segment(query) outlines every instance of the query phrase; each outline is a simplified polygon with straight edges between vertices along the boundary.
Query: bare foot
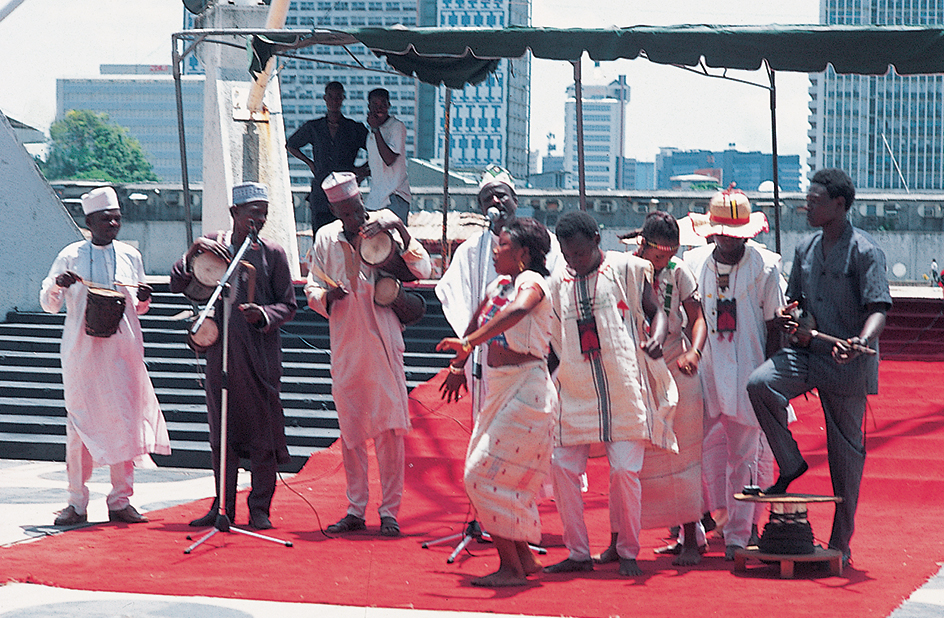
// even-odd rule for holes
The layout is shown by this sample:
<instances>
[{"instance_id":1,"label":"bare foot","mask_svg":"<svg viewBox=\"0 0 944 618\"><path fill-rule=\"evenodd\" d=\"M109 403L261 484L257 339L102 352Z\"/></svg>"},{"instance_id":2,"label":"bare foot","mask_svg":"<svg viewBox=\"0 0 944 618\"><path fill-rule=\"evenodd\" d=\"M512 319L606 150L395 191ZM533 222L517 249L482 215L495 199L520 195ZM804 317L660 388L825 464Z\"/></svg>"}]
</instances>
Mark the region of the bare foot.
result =
<instances>
[{"instance_id":1,"label":"bare foot","mask_svg":"<svg viewBox=\"0 0 944 618\"><path fill-rule=\"evenodd\" d=\"M638 576L642 575L642 571L639 567L635 559L629 559L620 557L619 560L620 563L619 574L625 576Z\"/></svg>"},{"instance_id":2,"label":"bare foot","mask_svg":"<svg viewBox=\"0 0 944 618\"><path fill-rule=\"evenodd\" d=\"M683 545L681 553L673 560L673 565L682 566L693 566L699 564L702 558L701 556L702 552L696 547L686 544Z\"/></svg>"},{"instance_id":3,"label":"bare foot","mask_svg":"<svg viewBox=\"0 0 944 618\"><path fill-rule=\"evenodd\" d=\"M518 554L519 560L526 576L540 572L543 567L529 547L526 542L520 541L515 541L515 547Z\"/></svg>"},{"instance_id":4,"label":"bare foot","mask_svg":"<svg viewBox=\"0 0 944 618\"><path fill-rule=\"evenodd\" d=\"M706 538L706 544L698 548L696 541L696 526L694 522L689 522L684 524L685 541L681 544L680 551L677 557L673 560L673 564L679 566L692 566L701 563L701 555L705 553L708 548Z\"/></svg>"},{"instance_id":5,"label":"bare foot","mask_svg":"<svg viewBox=\"0 0 944 618\"><path fill-rule=\"evenodd\" d=\"M605 564L617 562L619 559L615 545L611 544L607 549L597 556L593 556L593 561L598 564Z\"/></svg>"},{"instance_id":6,"label":"bare foot","mask_svg":"<svg viewBox=\"0 0 944 618\"><path fill-rule=\"evenodd\" d=\"M506 572L500 569L488 575L471 580L471 584L475 586L496 588L501 587L523 586L528 584L528 580L524 577L520 577L512 573Z\"/></svg>"}]
</instances>

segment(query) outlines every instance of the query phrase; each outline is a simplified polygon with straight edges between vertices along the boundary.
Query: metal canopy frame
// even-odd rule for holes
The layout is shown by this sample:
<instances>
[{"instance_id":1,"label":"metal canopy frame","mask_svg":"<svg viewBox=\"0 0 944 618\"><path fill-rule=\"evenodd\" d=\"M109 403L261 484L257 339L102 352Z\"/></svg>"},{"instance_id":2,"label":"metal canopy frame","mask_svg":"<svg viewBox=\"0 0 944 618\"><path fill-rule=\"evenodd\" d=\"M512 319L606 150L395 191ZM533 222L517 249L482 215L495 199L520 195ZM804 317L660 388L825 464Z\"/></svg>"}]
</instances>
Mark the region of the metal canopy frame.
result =
<instances>
[{"instance_id":1,"label":"metal canopy frame","mask_svg":"<svg viewBox=\"0 0 944 618\"><path fill-rule=\"evenodd\" d=\"M219 37L245 37L253 57L251 66L265 66L268 56L279 55L298 60L343 65L292 53L297 50L317 44L346 46L361 43L399 72L432 84L454 88L482 81L495 69L499 58L516 58L530 52L534 57L572 62L579 107L581 86L580 59L585 52L596 61L641 58L705 75L765 88L770 94L776 249L780 251L780 218L775 71L821 72L831 65L837 73L881 75L895 69L900 75L944 73L944 28L916 26L746 26L682 25L664 27L644 26L604 29L563 29L516 27L501 29L457 28L365 28L342 30L205 29L181 31L172 35L173 61L188 243L192 243L192 221L181 85L181 63L199 44L210 43L244 47ZM755 71L764 68L769 86L727 76L727 69ZM586 209L582 148L578 148L581 160L578 167L581 209ZM448 183L444 180L443 237L445 248ZM376 71L365 66L348 50L358 69ZM710 75L708 67L725 69L721 75Z\"/></svg>"}]
</instances>

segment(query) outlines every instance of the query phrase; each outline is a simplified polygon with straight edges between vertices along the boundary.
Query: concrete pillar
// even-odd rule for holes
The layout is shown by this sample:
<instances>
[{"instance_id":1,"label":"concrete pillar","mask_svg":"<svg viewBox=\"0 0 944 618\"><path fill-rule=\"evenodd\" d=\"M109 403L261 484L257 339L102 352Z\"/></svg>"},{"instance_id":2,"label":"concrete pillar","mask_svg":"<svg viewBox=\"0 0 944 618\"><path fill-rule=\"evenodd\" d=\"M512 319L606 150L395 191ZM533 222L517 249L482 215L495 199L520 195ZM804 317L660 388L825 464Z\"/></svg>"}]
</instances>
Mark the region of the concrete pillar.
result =
<instances>
[{"instance_id":1,"label":"concrete pillar","mask_svg":"<svg viewBox=\"0 0 944 618\"><path fill-rule=\"evenodd\" d=\"M231 229L230 211L232 186L242 182L255 181L268 185L270 200L268 222L259 235L279 244L285 249L294 278L300 278L298 248L282 117L280 94L277 80L270 81L263 98L266 110L262 114L250 115L246 107L251 85L246 51L212 43L203 43L199 49L199 56L206 72L204 122L202 228L204 233ZM203 27L210 29L237 28L263 28L268 8L260 3L256 6L217 4L206 9ZM230 37L233 42L244 46L243 38Z\"/></svg>"}]
</instances>

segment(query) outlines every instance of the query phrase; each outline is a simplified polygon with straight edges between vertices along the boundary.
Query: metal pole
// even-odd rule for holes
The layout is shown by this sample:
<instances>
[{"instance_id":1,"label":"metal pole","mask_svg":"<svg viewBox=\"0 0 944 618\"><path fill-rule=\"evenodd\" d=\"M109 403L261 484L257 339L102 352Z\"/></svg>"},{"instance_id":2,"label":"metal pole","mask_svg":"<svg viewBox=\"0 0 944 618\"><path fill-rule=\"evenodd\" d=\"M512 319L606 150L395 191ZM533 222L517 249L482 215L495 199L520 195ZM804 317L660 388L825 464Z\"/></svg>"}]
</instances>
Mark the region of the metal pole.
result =
<instances>
[{"instance_id":1,"label":"metal pole","mask_svg":"<svg viewBox=\"0 0 944 618\"><path fill-rule=\"evenodd\" d=\"M447 87L445 94L444 117L444 147L442 220L441 253L442 267L443 273L447 269L451 260L451 254L447 230L449 203L449 167L450 153L451 115L451 88Z\"/></svg>"},{"instance_id":2,"label":"metal pole","mask_svg":"<svg viewBox=\"0 0 944 618\"><path fill-rule=\"evenodd\" d=\"M175 85L175 92L178 126L178 132L181 166L187 245L189 247L193 242L191 198L190 193L186 147L181 77L180 67L182 60L177 48L178 44L176 35L172 35L172 43L173 73Z\"/></svg>"},{"instance_id":3,"label":"metal pole","mask_svg":"<svg viewBox=\"0 0 944 618\"><path fill-rule=\"evenodd\" d=\"M580 210L587 211L584 157L584 138L582 104L582 91L581 58L573 62L574 70L575 92L576 105L575 107L576 117L577 148L578 168L578 176L579 198Z\"/></svg>"},{"instance_id":4,"label":"metal pole","mask_svg":"<svg viewBox=\"0 0 944 618\"><path fill-rule=\"evenodd\" d=\"M779 177L778 156L777 135L775 71L768 66L770 89L771 131L772 141L772 157L773 193L773 206L776 231L775 238L775 249L778 254L782 252L781 243L781 218L779 194Z\"/></svg>"}]
</instances>

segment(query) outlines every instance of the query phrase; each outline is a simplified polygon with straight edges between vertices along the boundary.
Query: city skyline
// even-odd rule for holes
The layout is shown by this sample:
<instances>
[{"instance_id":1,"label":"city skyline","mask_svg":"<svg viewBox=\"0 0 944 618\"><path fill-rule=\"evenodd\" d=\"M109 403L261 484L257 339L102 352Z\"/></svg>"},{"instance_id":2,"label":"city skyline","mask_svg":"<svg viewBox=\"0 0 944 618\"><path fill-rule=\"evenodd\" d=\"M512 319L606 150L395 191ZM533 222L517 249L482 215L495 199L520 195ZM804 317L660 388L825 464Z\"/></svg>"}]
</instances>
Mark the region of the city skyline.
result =
<instances>
[{"instance_id":1,"label":"city skyline","mask_svg":"<svg viewBox=\"0 0 944 618\"><path fill-rule=\"evenodd\" d=\"M182 29L183 5L176 2L148 3L141 0L98 0L94 15L70 0L27 0L0 23L0 49L12 69L0 87L0 108L8 115L46 132L55 115L55 79L98 76L100 64L170 64L170 34ZM739 150L771 151L768 94L766 90L692 74L674 67L656 65L643 60L608 62L598 66L584 58L583 73L585 84L603 84L624 73L633 92L627 111L627 157L651 161L661 147L722 150L733 144ZM531 24L549 27L609 27L615 19L622 25L641 23L660 25L676 23L816 23L819 0L803 0L787 8L768 1L725 0L708 7L690 0L667 0L654 7L638 2L601 1L587 7L568 0L534 0ZM530 148L546 154L548 132L563 137L565 89L572 83L573 69L568 63L533 60L531 95ZM809 79L806 74L777 74L779 152L805 156L808 126ZM765 85L764 72L729 72ZM128 24L147 24L146 28L128 28Z\"/></svg>"}]
</instances>

